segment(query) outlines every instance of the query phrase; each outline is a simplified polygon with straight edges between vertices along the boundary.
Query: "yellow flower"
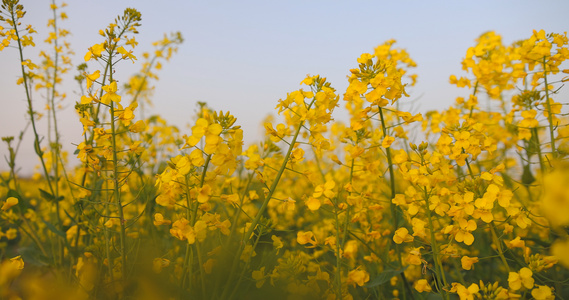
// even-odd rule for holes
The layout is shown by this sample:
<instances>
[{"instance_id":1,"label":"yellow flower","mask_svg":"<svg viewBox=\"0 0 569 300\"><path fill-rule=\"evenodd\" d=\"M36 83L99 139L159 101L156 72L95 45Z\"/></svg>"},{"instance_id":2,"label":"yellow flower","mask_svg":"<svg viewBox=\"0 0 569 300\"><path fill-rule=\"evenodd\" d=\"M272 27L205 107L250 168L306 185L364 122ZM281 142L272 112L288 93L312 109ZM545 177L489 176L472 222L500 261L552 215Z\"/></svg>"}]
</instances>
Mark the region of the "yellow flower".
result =
<instances>
[{"instance_id":1,"label":"yellow flower","mask_svg":"<svg viewBox=\"0 0 569 300\"><path fill-rule=\"evenodd\" d=\"M395 141L395 138L390 136L385 136L385 137L382 142L382 147L385 148L389 148L394 141Z\"/></svg>"},{"instance_id":2,"label":"yellow flower","mask_svg":"<svg viewBox=\"0 0 569 300\"><path fill-rule=\"evenodd\" d=\"M132 50L130 51L128 51L121 46L122 47L117 48L117 52L120 54L122 54L122 59L130 59L134 64L134 60L138 59L132 54Z\"/></svg>"},{"instance_id":3,"label":"yellow flower","mask_svg":"<svg viewBox=\"0 0 569 300\"><path fill-rule=\"evenodd\" d=\"M10 259L11 263L17 268L15 269L22 270L24 267L24 262L20 255Z\"/></svg>"},{"instance_id":4,"label":"yellow flower","mask_svg":"<svg viewBox=\"0 0 569 300\"><path fill-rule=\"evenodd\" d=\"M216 260L211 258L207 260L203 265L204 270L206 274L211 274L213 270L214 264L215 266Z\"/></svg>"},{"instance_id":5,"label":"yellow flower","mask_svg":"<svg viewBox=\"0 0 569 300\"><path fill-rule=\"evenodd\" d=\"M400 244L404 242L410 242L414 240L414 238L413 236L409 234L409 232L407 228L402 227L402 228L397 229L393 237L394 242L398 244Z\"/></svg>"},{"instance_id":6,"label":"yellow flower","mask_svg":"<svg viewBox=\"0 0 569 300\"><path fill-rule=\"evenodd\" d=\"M538 285L538 287L532 290L531 293L535 300L551 300L555 299L555 297L552 293L552 291L550 287L541 285Z\"/></svg>"},{"instance_id":7,"label":"yellow flower","mask_svg":"<svg viewBox=\"0 0 569 300\"><path fill-rule=\"evenodd\" d=\"M261 288L264 284L266 280L266 277L264 273L265 272L265 268L264 266L259 270L253 271L252 273L252 277L256 282L256 286L257 288Z\"/></svg>"},{"instance_id":8,"label":"yellow flower","mask_svg":"<svg viewBox=\"0 0 569 300\"><path fill-rule=\"evenodd\" d=\"M461 259L461 264L463 269L467 270L471 270L473 264L478 262L479 261L478 257L473 257L463 256Z\"/></svg>"},{"instance_id":9,"label":"yellow flower","mask_svg":"<svg viewBox=\"0 0 569 300\"><path fill-rule=\"evenodd\" d=\"M164 225L170 225L172 222L170 220L164 219L164 217L161 213L157 213L154 215L154 219L153 223L155 226Z\"/></svg>"},{"instance_id":10,"label":"yellow flower","mask_svg":"<svg viewBox=\"0 0 569 300\"><path fill-rule=\"evenodd\" d=\"M531 289L534 285L533 273L529 268L525 267L518 272L510 272L508 277L509 287L513 290L518 290L522 288L522 284L526 289Z\"/></svg>"},{"instance_id":11,"label":"yellow flower","mask_svg":"<svg viewBox=\"0 0 569 300\"><path fill-rule=\"evenodd\" d=\"M8 198L7 198L3 205L2 204L1 210L5 211L18 204L18 199L14 197L10 197Z\"/></svg>"},{"instance_id":12,"label":"yellow flower","mask_svg":"<svg viewBox=\"0 0 569 300\"><path fill-rule=\"evenodd\" d=\"M284 247L283 243L280 238L274 235L272 235L271 238L273 241L273 246L276 251L277 249L277 253L278 253L280 249Z\"/></svg>"},{"instance_id":13,"label":"yellow flower","mask_svg":"<svg viewBox=\"0 0 569 300\"><path fill-rule=\"evenodd\" d=\"M356 256L358 249L358 245L356 241L355 240L351 240L347 242L346 241L344 248L344 250L342 256L350 259L354 259Z\"/></svg>"},{"instance_id":14,"label":"yellow flower","mask_svg":"<svg viewBox=\"0 0 569 300\"><path fill-rule=\"evenodd\" d=\"M511 249L514 248L524 248L525 246L525 242L522 240L521 240L520 236L517 236L516 238L510 241L505 241L506 246Z\"/></svg>"},{"instance_id":15,"label":"yellow flower","mask_svg":"<svg viewBox=\"0 0 569 300\"><path fill-rule=\"evenodd\" d=\"M17 229L13 228L11 228L7 230L5 235L8 240L13 240L17 238L18 234L18 233Z\"/></svg>"},{"instance_id":16,"label":"yellow flower","mask_svg":"<svg viewBox=\"0 0 569 300\"><path fill-rule=\"evenodd\" d=\"M369 281L370 277L369 278L369 273L364 270L361 270L360 267L356 268L357 269L352 270L348 273L348 277L347 282L350 286L350 284L355 287L356 283L359 286L363 286L365 283Z\"/></svg>"},{"instance_id":17,"label":"yellow flower","mask_svg":"<svg viewBox=\"0 0 569 300\"><path fill-rule=\"evenodd\" d=\"M199 188L198 189L198 194L197 199L199 203L204 203L208 201L210 197L211 192L211 188L208 184L204 184L203 187Z\"/></svg>"},{"instance_id":18,"label":"yellow flower","mask_svg":"<svg viewBox=\"0 0 569 300\"><path fill-rule=\"evenodd\" d=\"M84 57L85 62L89 61L93 56L96 58L101 56L102 51L105 49L104 44L105 43L100 43L102 44L97 44L91 47Z\"/></svg>"},{"instance_id":19,"label":"yellow flower","mask_svg":"<svg viewBox=\"0 0 569 300\"><path fill-rule=\"evenodd\" d=\"M297 149L293 150L290 156L290 159L291 163L294 163L302 161L304 158L304 150L301 148L295 148Z\"/></svg>"},{"instance_id":20,"label":"yellow flower","mask_svg":"<svg viewBox=\"0 0 569 300\"><path fill-rule=\"evenodd\" d=\"M424 292L431 292L432 290L431 286L430 285L426 279L421 279L417 281L416 280L414 287L417 291L421 293Z\"/></svg>"},{"instance_id":21,"label":"yellow flower","mask_svg":"<svg viewBox=\"0 0 569 300\"><path fill-rule=\"evenodd\" d=\"M94 82L100 77L100 70L96 70L94 73L90 74L85 74L86 82L87 86L87 90L89 90Z\"/></svg>"},{"instance_id":22,"label":"yellow flower","mask_svg":"<svg viewBox=\"0 0 569 300\"><path fill-rule=\"evenodd\" d=\"M415 265L422 265L421 256L420 250L424 247L419 247L417 248L413 248L410 250L408 255L405 260L408 264Z\"/></svg>"},{"instance_id":23,"label":"yellow flower","mask_svg":"<svg viewBox=\"0 0 569 300\"><path fill-rule=\"evenodd\" d=\"M315 211L319 209L321 205L321 201L318 199L313 197L309 197L306 201L305 203L307 206L311 211Z\"/></svg>"},{"instance_id":24,"label":"yellow flower","mask_svg":"<svg viewBox=\"0 0 569 300\"><path fill-rule=\"evenodd\" d=\"M310 248L315 247L316 247L317 242L312 231L301 231L297 232L297 242L302 245L309 244L312 246L306 246Z\"/></svg>"},{"instance_id":25,"label":"yellow flower","mask_svg":"<svg viewBox=\"0 0 569 300\"><path fill-rule=\"evenodd\" d=\"M115 80L108 85L103 86L102 89L106 92L101 98L101 103L108 105L110 105L111 101L114 102L119 103L121 100L121 96L120 96L116 94L117 90L117 84Z\"/></svg>"},{"instance_id":26,"label":"yellow flower","mask_svg":"<svg viewBox=\"0 0 569 300\"><path fill-rule=\"evenodd\" d=\"M456 288L455 292L459 295L460 299L461 300L473 300L474 298L474 294L477 294L479 291L479 287L478 285L473 283L467 288L461 284L456 284ZM451 292L455 289L454 285L451 291Z\"/></svg>"},{"instance_id":27,"label":"yellow flower","mask_svg":"<svg viewBox=\"0 0 569 300\"><path fill-rule=\"evenodd\" d=\"M153 261L153 265L152 270L156 273L158 274L161 273L162 269L169 266L170 265L170 261L168 259L162 258L155 258Z\"/></svg>"}]
</instances>

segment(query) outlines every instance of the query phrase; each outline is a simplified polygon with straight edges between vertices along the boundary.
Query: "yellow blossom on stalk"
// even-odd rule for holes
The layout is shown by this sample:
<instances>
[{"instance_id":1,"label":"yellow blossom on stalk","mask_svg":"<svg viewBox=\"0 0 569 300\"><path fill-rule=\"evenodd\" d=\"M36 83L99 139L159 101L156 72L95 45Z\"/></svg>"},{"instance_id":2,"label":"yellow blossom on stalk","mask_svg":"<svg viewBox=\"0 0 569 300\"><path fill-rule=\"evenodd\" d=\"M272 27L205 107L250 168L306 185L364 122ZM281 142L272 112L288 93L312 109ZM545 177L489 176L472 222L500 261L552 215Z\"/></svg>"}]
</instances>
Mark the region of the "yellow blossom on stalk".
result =
<instances>
[{"instance_id":1,"label":"yellow blossom on stalk","mask_svg":"<svg viewBox=\"0 0 569 300\"><path fill-rule=\"evenodd\" d=\"M261 288L264 284L267 278L267 276L265 276L265 268L264 266L257 270L253 271L252 273L252 277L256 282L256 286L257 288Z\"/></svg>"},{"instance_id":2,"label":"yellow blossom on stalk","mask_svg":"<svg viewBox=\"0 0 569 300\"><path fill-rule=\"evenodd\" d=\"M191 244L195 243L196 238L196 234L193 227L189 225L189 221L184 218L181 218L173 223L170 232L173 236L180 240L187 240L189 244Z\"/></svg>"},{"instance_id":3,"label":"yellow blossom on stalk","mask_svg":"<svg viewBox=\"0 0 569 300\"><path fill-rule=\"evenodd\" d=\"M450 291L451 292L459 294L460 300L474 300L474 295L478 293L480 289L478 285L473 283L467 289L464 285L457 283L452 283L452 287Z\"/></svg>"},{"instance_id":4,"label":"yellow blossom on stalk","mask_svg":"<svg viewBox=\"0 0 569 300\"><path fill-rule=\"evenodd\" d=\"M391 145L395 140L395 138L390 136L387 136L383 139L382 143L382 147L385 148L389 148Z\"/></svg>"},{"instance_id":5,"label":"yellow blossom on stalk","mask_svg":"<svg viewBox=\"0 0 569 300\"><path fill-rule=\"evenodd\" d=\"M400 244L404 242L410 242L414 240L414 238L411 234L410 236L408 229L404 227L397 229L393 237L394 242L398 244Z\"/></svg>"},{"instance_id":6,"label":"yellow blossom on stalk","mask_svg":"<svg viewBox=\"0 0 569 300\"><path fill-rule=\"evenodd\" d=\"M471 245L474 241L474 237L471 232L475 230L476 230L477 226L475 221L473 220L460 219L459 222L459 229L457 233L455 235L455 240L459 242L463 242L467 245Z\"/></svg>"},{"instance_id":7,"label":"yellow blossom on stalk","mask_svg":"<svg viewBox=\"0 0 569 300\"><path fill-rule=\"evenodd\" d=\"M311 245L306 247L311 248L316 247L317 243L317 242L312 231L301 231L297 232L297 242L301 245L302 245L310 244Z\"/></svg>"},{"instance_id":8,"label":"yellow blossom on stalk","mask_svg":"<svg viewBox=\"0 0 569 300\"><path fill-rule=\"evenodd\" d=\"M94 73L90 74L85 74L85 77L87 86L87 90L89 90L94 82L100 77L100 70L96 70Z\"/></svg>"},{"instance_id":9,"label":"yellow blossom on stalk","mask_svg":"<svg viewBox=\"0 0 569 300\"><path fill-rule=\"evenodd\" d=\"M479 261L478 257L473 257L463 256L461 259L461 264L463 269L467 270L471 270L473 264L478 262Z\"/></svg>"},{"instance_id":10,"label":"yellow blossom on stalk","mask_svg":"<svg viewBox=\"0 0 569 300\"><path fill-rule=\"evenodd\" d=\"M191 163L188 157L184 155L179 158L176 163L176 169L180 175L184 176L185 175L189 173L192 167Z\"/></svg>"},{"instance_id":11,"label":"yellow blossom on stalk","mask_svg":"<svg viewBox=\"0 0 569 300\"><path fill-rule=\"evenodd\" d=\"M161 213L157 213L154 215L154 219L153 223L155 226L166 225L170 225L172 222L169 220L165 219L163 215Z\"/></svg>"},{"instance_id":12,"label":"yellow blossom on stalk","mask_svg":"<svg viewBox=\"0 0 569 300\"><path fill-rule=\"evenodd\" d=\"M359 267L355 269L348 272L347 284L355 287L357 283L358 286L362 286L367 282L369 281L370 277L369 278L369 273Z\"/></svg>"},{"instance_id":13,"label":"yellow blossom on stalk","mask_svg":"<svg viewBox=\"0 0 569 300\"><path fill-rule=\"evenodd\" d=\"M302 161L304 158L304 150L301 148L295 148L297 149L293 150L290 156L290 159L291 163L294 163Z\"/></svg>"},{"instance_id":14,"label":"yellow blossom on stalk","mask_svg":"<svg viewBox=\"0 0 569 300\"><path fill-rule=\"evenodd\" d=\"M312 196L315 198L320 198L323 194L327 199L332 199L336 194L334 191L336 184L333 180L327 180L325 184L317 186Z\"/></svg>"},{"instance_id":15,"label":"yellow blossom on stalk","mask_svg":"<svg viewBox=\"0 0 569 300\"><path fill-rule=\"evenodd\" d=\"M168 259L162 258L155 258L153 261L153 265L152 269L156 274L160 274L162 271L162 269L167 267L170 265L170 261Z\"/></svg>"},{"instance_id":16,"label":"yellow blossom on stalk","mask_svg":"<svg viewBox=\"0 0 569 300\"><path fill-rule=\"evenodd\" d=\"M208 201L210 197L211 191L211 186L207 184L204 184L203 187L199 188L197 188L198 194L197 199L199 203L204 203Z\"/></svg>"},{"instance_id":17,"label":"yellow blossom on stalk","mask_svg":"<svg viewBox=\"0 0 569 300\"><path fill-rule=\"evenodd\" d=\"M21 256L17 256L10 259L11 263L15 266L17 270L21 270L24 269L24 262Z\"/></svg>"},{"instance_id":18,"label":"yellow blossom on stalk","mask_svg":"<svg viewBox=\"0 0 569 300\"><path fill-rule=\"evenodd\" d=\"M525 242L522 240L521 240L520 236L517 236L516 238L510 241L505 241L506 246L511 249L514 248L524 248L525 246Z\"/></svg>"},{"instance_id":19,"label":"yellow blossom on stalk","mask_svg":"<svg viewBox=\"0 0 569 300\"><path fill-rule=\"evenodd\" d=\"M86 62L95 57L95 59L102 56L101 55L102 51L105 50L105 43L100 43L102 44L96 44L90 48L89 47L89 51L85 54L84 58L85 62Z\"/></svg>"},{"instance_id":20,"label":"yellow blossom on stalk","mask_svg":"<svg viewBox=\"0 0 569 300\"><path fill-rule=\"evenodd\" d=\"M117 90L117 84L115 80L108 85L103 86L102 88L106 93L102 96L100 102L106 105L110 105L112 100L113 103L114 102L119 103L121 100L121 96L120 96L116 94Z\"/></svg>"},{"instance_id":21,"label":"yellow blossom on stalk","mask_svg":"<svg viewBox=\"0 0 569 300\"><path fill-rule=\"evenodd\" d=\"M247 244L249 245L246 245L240 257L241 260L245 262L249 261L251 257L252 257L256 256L256 252L254 250L253 245Z\"/></svg>"},{"instance_id":22,"label":"yellow blossom on stalk","mask_svg":"<svg viewBox=\"0 0 569 300\"><path fill-rule=\"evenodd\" d=\"M305 203L308 208L312 211L314 211L318 210L321 206L321 201L317 198L311 196L311 197L308 198Z\"/></svg>"},{"instance_id":23,"label":"yellow blossom on stalk","mask_svg":"<svg viewBox=\"0 0 569 300\"><path fill-rule=\"evenodd\" d=\"M128 51L121 46L122 47L118 47L117 50L118 53L121 54L123 59L130 59L134 64L134 60L136 60L136 57L132 54L132 50L130 51Z\"/></svg>"},{"instance_id":24,"label":"yellow blossom on stalk","mask_svg":"<svg viewBox=\"0 0 569 300\"><path fill-rule=\"evenodd\" d=\"M347 241L344 246L344 250L342 254L342 256L350 259L354 259L356 256L358 249L358 243L354 240L349 240L351 241Z\"/></svg>"},{"instance_id":25,"label":"yellow blossom on stalk","mask_svg":"<svg viewBox=\"0 0 569 300\"><path fill-rule=\"evenodd\" d=\"M555 299L555 297L552 292L552 290L550 287L542 285L538 285L538 287L533 289L530 294L534 297L535 300L551 300Z\"/></svg>"},{"instance_id":26,"label":"yellow blossom on stalk","mask_svg":"<svg viewBox=\"0 0 569 300\"><path fill-rule=\"evenodd\" d=\"M529 268L525 267L518 272L510 272L508 277L509 287L513 290L519 290L523 287L527 288L525 289L529 289L533 288L534 284L533 273Z\"/></svg>"},{"instance_id":27,"label":"yellow blossom on stalk","mask_svg":"<svg viewBox=\"0 0 569 300\"><path fill-rule=\"evenodd\" d=\"M283 248L284 245L280 238L274 235L272 235L271 238L273 241L273 248L278 251L276 252L278 253L281 248Z\"/></svg>"},{"instance_id":28,"label":"yellow blossom on stalk","mask_svg":"<svg viewBox=\"0 0 569 300\"><path fill-rule=\"evenodd\" d=\"M426 235L425 227L427 224L427 222L419 218L413 218L411 221L411 222L413 229L413 236L417 236L423 238L425 238L427 234Z\"/></svg>"},{"instance_id":29,"label":"yellow blossom on stalk","mask_svg":"<svg viewBox=\"0 0 569 300\"><path fill-rule=\"evenodd\" d=\"M408 255L405 260L408 264L415 265L421 265L422 263L420 250L424 248L422 247L416 247L418 248L412 247L408 254Z\"/></svg>"},{"instance_id":30,"label":"yellow blossom on stalk","mask_svg":"<svg viewBox=\"0 0 569 300\"><path fill-rule=\"evenodd\" d=\"M8 240L13 240L17 238L18 234L18 230L14 228L11 228L7 230L5 236Z\"/></svg>"},{"instance_id":31,"label":"yellow blossom on stalk","mask_svg":"<svg viewBox=\"0 0 569 300\"><path fill-rule=\"evenodd\" d=\"M18 204L18 199L14 197L8 197L4 203L1 208L1 210L5 211Z\"/></svg>"},{"instance_id":32,"label":"yellow blossom on stalk","mask_svg":"<svg viewBox=\"0 0 569 300\"><path fill-rule=\"evenodd\" d=\"M129 126L129 131L134 133L138 133L142 132L146 129L146 125L143 120L140 120L134 123Z\"/></svg>"},{"instance_id":33,"label":"yellow blossom on stalk","mask_svg":"<svg viewBox=\"0 0 569 300\"><path fill-rule=\"evenodd\" d=\"M203 265L204 270L206 274L211 274L216 263L216 260L211 258L207 260Z\"/></svg>"},{"instance_id":34,"label":"yellow blossom on stalk","mask_svg":"<svg viewBox=\"0 0 569 300\"><path fill-rule=\"evenodd\" d=\"M426 279L420 279L416 281L414 285L415 290L416 290L421 293L424 292L431 292L432 290L431 286Z\"/></svg>"}]
</instances>

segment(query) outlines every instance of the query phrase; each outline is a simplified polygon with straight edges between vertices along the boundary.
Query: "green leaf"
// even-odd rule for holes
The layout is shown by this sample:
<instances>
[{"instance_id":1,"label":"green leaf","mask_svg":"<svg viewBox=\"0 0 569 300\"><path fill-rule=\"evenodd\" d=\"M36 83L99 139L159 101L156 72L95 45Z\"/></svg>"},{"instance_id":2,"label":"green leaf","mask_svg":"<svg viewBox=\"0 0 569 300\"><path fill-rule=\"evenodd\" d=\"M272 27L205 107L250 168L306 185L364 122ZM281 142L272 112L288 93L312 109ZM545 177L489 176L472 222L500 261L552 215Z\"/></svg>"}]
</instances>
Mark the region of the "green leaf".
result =
<instances>
[{"instance_id":1,"label":"green leaf","mask_svg":"<svg viewBox=\"0 0 569 300\"><path fill-rule=\"evenodd\" d=\"M393 277L398 275L405 271L409 266L405 266L404 268L397 270L388 270L384 271L381 273L367 284L366 283L365 287L373 287L381 285L389 281Z\"/></svg>"},{"instance_id":2,"label":"green leaf","mask_svg":"<svg viewBox=\"0 0 569 300\"><path fill-rule=\"evenodd\" d=\"M40 188L39 190L42 197L43 198L50 202L58 201L58 202L64 199L64 197L62 196L56 197L50 193Z\"/></svg>"},{"instance_id":3,"label":"green leaf","mask_svg":"<svg viewBox=\"0 0 569 300\"><path fill-rule=\"evenodd\" d=\"M44 220L42 220L45 225L46 225L49 230L60 236L64 238L66 238L66 234L62 231L58 229L52 224Z\"/></svg>"},{"instance_id":4,"label":"green leaf","mask_svg":"<svg viewBox=\"0 0 569 300\"><path fill-rule=\"evenodd\" d=\"M39 187L40 194L44 199L49 201L52 202L55 200L55 197L50 193L40 188Z\"/></svg>"},{"instance_id":5,"label":"green leaf","mask_svg":"<svg viewBox=\"0 0 569 300\"><path fill-rule=\"evenodd\" d=\"M523 166L523 172L521 180L523 185L530 185L535 181L535 177L533 175L531 171L530 165L529 164Z\"/></svg>"},{"instance_id":6,"label":"green leaf","mask_svg":"<svg viewBox=\"0 0 569 300\"><path fill-rule=\"evenodd\" d=\"M21 199L19 195L16 190L10 189L7 194L7 198L12 197L14 197L18 199L18 200L22 200Z\"/></svg>"}]
</instances>

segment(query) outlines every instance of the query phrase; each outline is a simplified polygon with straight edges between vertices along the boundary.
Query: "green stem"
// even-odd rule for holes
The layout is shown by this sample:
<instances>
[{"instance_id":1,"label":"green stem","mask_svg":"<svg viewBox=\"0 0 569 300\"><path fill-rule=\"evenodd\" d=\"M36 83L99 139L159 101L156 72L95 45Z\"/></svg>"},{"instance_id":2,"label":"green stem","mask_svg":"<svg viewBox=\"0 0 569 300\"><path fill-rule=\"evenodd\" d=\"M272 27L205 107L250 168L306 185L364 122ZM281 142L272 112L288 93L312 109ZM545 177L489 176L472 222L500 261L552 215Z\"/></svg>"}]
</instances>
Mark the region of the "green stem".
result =
<instances>
[{"instance_id":1,"label":"green stem","mask_svg":"<svg viewBox=\"0 0 569 300\"><path fill-rule=\"evenodd\" d=\"M434 224L431 209L430 211L429 195L425 188L424 193L425 201L426 205L426 209L430 231L431 245L432 250L433 254L433 258L435 265L438 278L442 278L443 284L443 288L439 287L439 291L442 293L443 299L448 299L448 295L444 289L447 285L446 277L444 271L441 260L439 256L439 247L437 242L434 228Z\"/></svg>"},{"instance_id":2,"label":"green stem","mask_svg":"<svg viewBox=\"0 0 569 300\"><path fill-rule=\"evenodd\" d=\"M493 241L497 248L498 254L507 270L508 274L510 272L510 268L504 255L504 253L501 242L498 237L496 233L495 228L494 222L492 222L491 224L490 222L490 227L493 240Z\"/></svg>"},{"instance_id":3,"label":"green stem","mask_svg":"<svg viewBox=\"0 0 569 300\"><path fill-rule=\"evenodd\" d=\"M391 199L395 198L396 194L395 175L393 165L391 152L391 148L389 146L386 150L386 155L388 163L388 168L390 176L390 181ZM399 228L399 212L396 205L390 200L390 208L393 219L393 233ZM401 271L400 276L402 280L402 283L410 296L413 300L413 293L409 282L406 278L405 273ZM384 116L382 107L378 106L381 124L384 139L387 135L387 128ZM399 265L401 267L403 266L402 261L401 248L399 244L395 244L395 249L397 253ZM407 293L403 293L403 298L406 299Z\"/></svg>"},{"instance_id":4,"label":"green stem","mask_svg":"<svg viewBox=\"0 0 569 300\"><path fill-rule=\"evenodd\" d=\"M558 154L556 150L554 131L553 118L553 113L551 107L551 100L549 94L549 90L547 78L547 69L546 58L544 55L542 65L543 63L544 75L545 92L546 100L546 106L548 113L548 118L550 138L551 151L552 151L553 158L557 158Z\"/></svg>"}]
</instances>

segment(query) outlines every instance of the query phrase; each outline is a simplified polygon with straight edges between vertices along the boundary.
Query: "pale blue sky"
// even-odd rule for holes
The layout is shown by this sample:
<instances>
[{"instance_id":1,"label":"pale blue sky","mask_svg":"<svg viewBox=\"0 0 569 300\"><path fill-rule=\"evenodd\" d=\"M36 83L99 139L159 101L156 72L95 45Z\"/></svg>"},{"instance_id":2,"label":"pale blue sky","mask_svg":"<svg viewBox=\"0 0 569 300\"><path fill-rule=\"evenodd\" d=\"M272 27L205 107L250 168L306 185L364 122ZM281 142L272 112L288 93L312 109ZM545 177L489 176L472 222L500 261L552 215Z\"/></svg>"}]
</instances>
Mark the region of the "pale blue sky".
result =
<instances>
[{"instance_id":1,"label":"pale blue sky","mask_svg":"<svg viewBox=\"0 0 569 300\"><path fill-rule=\"evenodd\" d=\"M398 47L405 48L417 63L418 85L411 90L411 98L417 98L415 113L450 106L456 97L468 93L449 85L448 79L451 74L462 75L460 63L467 49L481 33L491 30L501 34L505 43L529 37L534 29L544 29L548 32L563 32L569 30L569 1L302 1L185 1L111 0L86 1L82 0L69 0L65 10L70 18L59 25L73 32L68 39L76 53L73 62L80 63L88 47L101 41L98 30L103 28L127 7L136 7L142 14L142 23L135 55L151 49L150 43L162 37L165 32L181 31L186 40L170 63L163 66L155 93L153 110L188 134L190 130L184 125L189 122L197 101L205 101L216 110L230 110L244 129L246 142L258 141L263 133L260 124L265 115L273 112L279 98L300 87L299 82L308 74L326 76L341 95L345 91L349 69L355 67L357 57L389 39L396 39ZM3 107L0 111L0 136L17 136L26 123L23 87L14 85L18 76L17 51L6 48L0 55L3 72L0 72L0 90ZM80 96L74 94L78 89L69 76L63 89L68 93L68 106L60 115L64 148L72 152L76 143L80 142L81 127L73 111L73 106ZM35 38L38 49L47 49L41 41L47 36L45 23L50 16L48 0L20 0L28 12L22 23L33 24L39 33ZM31 130L27 130L25 143L20 150L18 161L22 174L29 174L37 160L34 156ZM118 67L118 76L124 80L140 67L124 61ZM34 95L36 110L45 107L45 101L39 93ZM28 57L39 62L34 51L28 51ZM5 156L7 152L5 145L0 145L0 155ZM7 170L7 163L2 159L0 170ZM342 119L343 115L339 108L335 118ZM94 71L96 63L89 66Z\"/></svg>"}]
</instances>

